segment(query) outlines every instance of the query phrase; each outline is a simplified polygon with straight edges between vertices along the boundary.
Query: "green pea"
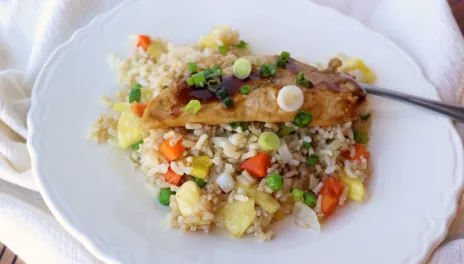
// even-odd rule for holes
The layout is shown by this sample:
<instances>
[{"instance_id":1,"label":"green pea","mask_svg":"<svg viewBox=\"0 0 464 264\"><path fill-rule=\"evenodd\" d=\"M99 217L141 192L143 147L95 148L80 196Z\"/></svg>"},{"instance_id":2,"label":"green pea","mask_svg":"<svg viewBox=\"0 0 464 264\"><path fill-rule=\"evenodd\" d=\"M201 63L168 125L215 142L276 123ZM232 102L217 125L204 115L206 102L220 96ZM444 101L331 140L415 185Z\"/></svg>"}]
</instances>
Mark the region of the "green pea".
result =
<instances>
[{"instance_id":1,"label":"green pea","mask_svg":"<svg viewBox=\"0 0 464 264\"><path fill-rule=\"evenodd\" d=\"M307 165L314 166L316 165L319 159L319 157L318 156L313 154L312 156L311 154L310 158L309 156L306 162Z\"/></svg>"},{"instance_id":2,"label":"green pea","mask_svg":"<svg viewBox=\"0 0 464 264\"><path fill-rule=\"evenodd\" d=\"M160 190L159 197L159 202L164 205L169 205L170 203L170 196L173 194L170 188L164 188Z\"/></svg>"},{"instance_id":3,"label":"green pea","mask_svg":"<svg viewBox=\"0 0 464 264\"><path fill-rule=\"evenodd\" d=\"M193 180L197 185L197 186L201 188L205 186L206 185L206 181L203 179L194 177Z\"/></svg>"},{"instance_id":4,"label":"green pea","mask_svg":"<svg viewBox=\"0 0 464 264\"><path fill-rule=\"evenodd\" d=\"M310 142L305 142L307 141L303 142L303 148L306 149L310 149L312 146Z\"/></svg>"},{"instance_id":5,"label":"green pea","mask_svg":"<svg viewBox=\"0 0 464 264\"><path fill-rule=\"evenodd\" d=\"M273 174L269 176L266 183L271 189L275 190L279 190L282 188L283 182L283 178L281 175L275 174Z\"/></svg>"},{"instance_id":6,"label":"green pea","mask_svg":"<svg viewBox=\"0 0 464 264\"><path fill-rule=\"evenodd\" d=\"M303 193L303 202L307 205L312 208L316 205L317 201L317 199L314 193L310 191Z\"/></svg>"}]
</instances>

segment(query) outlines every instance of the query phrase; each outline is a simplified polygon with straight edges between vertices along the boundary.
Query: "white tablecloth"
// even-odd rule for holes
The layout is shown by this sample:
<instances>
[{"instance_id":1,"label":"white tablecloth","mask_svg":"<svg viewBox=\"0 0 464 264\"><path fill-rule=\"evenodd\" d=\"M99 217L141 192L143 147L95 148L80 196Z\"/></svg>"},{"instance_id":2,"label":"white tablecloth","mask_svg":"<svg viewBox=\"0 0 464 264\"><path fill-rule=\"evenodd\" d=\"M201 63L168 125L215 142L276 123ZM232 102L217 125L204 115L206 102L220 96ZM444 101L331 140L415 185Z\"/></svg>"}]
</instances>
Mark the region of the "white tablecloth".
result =
<instances>
[{"instance_id":1,"label":"white tablecloth","mask_svg":"<svg viewBox=\"0 0 464 264\"><path fill-rule=\"evenodd\" d=\"M40 263L101 263L86 251L84 247L67 233L52 216L38 193L30 171L30 162L24 140L27 134L26 116L29 105L32 86L45 61L56 47L68 39L75 30L87 23L98 14L109 10L122 0L0 0L0 240L8 246L29 264ZM437 87L444 101L461 103L459 96L464 68L464 41L452 16L446 0L313 0L318 3L331 6L343 13L355 17L367 26L387 36L412 56L422 68L428 78ZM439 249L432 259L433 263L464 263L464 242L456 240ZM461 210L448 235L449 240L461 237L464 233L464 210Z\"/></svg>"}]
</instances>

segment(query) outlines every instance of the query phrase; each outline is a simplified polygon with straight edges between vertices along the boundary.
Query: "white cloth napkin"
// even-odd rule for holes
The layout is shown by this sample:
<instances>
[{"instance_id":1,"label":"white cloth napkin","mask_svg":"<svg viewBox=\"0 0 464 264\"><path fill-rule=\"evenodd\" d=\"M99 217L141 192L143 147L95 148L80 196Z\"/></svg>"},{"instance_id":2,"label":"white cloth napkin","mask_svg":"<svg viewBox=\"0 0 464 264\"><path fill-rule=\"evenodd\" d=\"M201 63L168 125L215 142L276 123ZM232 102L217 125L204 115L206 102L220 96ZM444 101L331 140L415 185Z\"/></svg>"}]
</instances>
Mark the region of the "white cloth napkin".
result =
<instances>
[{"instance_id":1,"label":"white cloth napkin","mask_svg":"<svg viewBox=\"0 0 464 264\"><path fill-rule=\"evenodd\" d=\"M29 264L40 263L100 263L78 242L63 230L50 213L38 193L30 172L30 162L24 140L27 134L26 117L29 105L32 86L45 61L56 47L68 39L75 30L87 23L99 13L107 11L122 0L0 0L0 179L0 216L0 240L7 245ZM448 102L457 102L461 91L464 68L464 41L452 16L446 0L313 0L317 3L330 6L343 13L358 19L367 26L387 36L412 56L421 67L428 78L438 89L443 99ZM464 263L464 240L456 240L441 247L431 259L430 263ZM448 240L464 236L464 207L449 232Z\"/></svg>"}]
</instances>

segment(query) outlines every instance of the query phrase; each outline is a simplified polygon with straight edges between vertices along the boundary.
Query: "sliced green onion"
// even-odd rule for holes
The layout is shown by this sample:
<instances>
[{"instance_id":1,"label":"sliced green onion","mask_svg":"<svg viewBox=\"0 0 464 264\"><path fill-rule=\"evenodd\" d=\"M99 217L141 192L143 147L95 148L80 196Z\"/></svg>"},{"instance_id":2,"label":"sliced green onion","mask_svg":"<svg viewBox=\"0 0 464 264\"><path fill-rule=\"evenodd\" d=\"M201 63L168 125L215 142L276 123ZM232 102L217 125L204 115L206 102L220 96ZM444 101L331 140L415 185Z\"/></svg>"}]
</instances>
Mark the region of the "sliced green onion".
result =
<instances>
[{"instance_id":1,"label":"sliced green onion","mask_svg":"<svg viewBox=\"0 0 464 264\"><path fill-rule=\"evenodd\" d=\"M197 186L201 188L205 186L206 185L206 181L203 179L194 177L193 180L197 185Z\"/></svg>"},{"instance_id":2,"label":"sliced green onion","mask_svg":"<svg viewBox=\"0 0 464 264\"><path fill-rule=\"evenodd\" d=\"M297 74L296 79L296 81L299 85L305 78L304 74L303 72L299 72L301 73Z\"/></svg>"},{"instance_id":3,"label":"sliced green onion","mask_svg":"<svg viewBox=\"0 0 464 264\"><path fill-rule=\"evenodd\" d=\"M194 86L195 84L194 79L192 77L188 77L186 81L189 86Z\"/></svg>"},{"instance_id":4,"label":"sliced green onion","mask_svg":"<svg viewBox=\"0 0 464 264\"><path fill-rule=\"evenodd\" d=\"M303 148L306 149L310 149L312 146L310 142L305 142L307 141L303 142Z\"/></svg>"},{"instance_id":5,"label":"sliced green onion","mask_svg":"<svg viewBox=\"0 0 464 264\"><path fill-rule=\"evenodd\" d=\"M223 87L222 87L219 89L218 90L216 94L218 98L222 100L223 99L229 96L227 90Z\"/></svg>"},{"instance_id":6,"label":"sliced green onion","mask_svg":"<svg viewBox=\"0 0 464 264\"><path fill-rule=\"evenodd\" d=\"M159 196L158 198L160 203L164 205L169 205L170 203L170 196L174 193L169 189L171 188L164 188L160 190Z\"/></svg>"},{"instance_id":7,"label":"sliced green onion","mask_svg":"<svg viewBox=\"0 0 464 264\"><path fill-rule=\"evenodd\" d=\"M240 43L236 45L235 46L239 48L247 48L247 43L245 41L241 40L240 39Z\"/></svg>"},{"instance_id":8,"label":"sliced green onion","mask_svg":"<svg viewBox=\"0 0 464 264\"><path fill-rule=\"evenodd\" d=\"M222 67L221 69L220 65L216 64L212 66L211 69L214 73L215 72L220 71L220 74L222 74ZM217 75L216 77L218 77Z\"/></svg>"},{"instance_id":9,"label":"sliced green onion","mask_svg":"<svg viewBox=\"0 0 464 264\"><path fill-rule=\"evenodd\" d=\"M260 72L262 77L270 77L270 74L267 64L265 64L261 65L261 67Z\"/></svg>"},{"instance_id":10,"label":"sliced green onion","mask_svg":"<svg viewBox=\"0 0 464 264\"><path fill-rule=\"evenodd\" d=\"M277 65L275 64L269 64L268 68L270 71L271 76L275 76L277 71Z\"/></svg>"},{"instance_id":11,"label":"sliced green onion","mask_svg":"<svg viewBox=\"0 0 464 264\"><path fill-rule=\"evenodd\" d=\"M191 78L192 78L195 85L196 86L204 87L203 86L205 85L206 81L205 77L203 72L198 72L200 73L193 74ZM187 82L188 84L188 80L187 78Z\"/></svg>"},{"instance_id":12,"label":"sliced green onion","mask_svg":"<svg viewBox=\"0 0 464 264\"><path fill-rule=\"evenodd\" d=\"M260 72L261 72L261 76L267 78L267 77L271 77L275 75L277 71L277 65L275 64L262 64Z\"/></svg>"},{"instance_id":13,"label":"sliced green onion","mask_svg":"<svg viewBox=\"0 0 464 264\"><path fill-rule=\"evenodd\" d=\"M137 83L136 83L132 89L129 95L129 103L136 102L140 102L141 98L141 85Z\"/></svg>"},{"instance_id":14,"label":"sliced green onion","mask_svg":"<svg viewBox=\"0 0 464 264\"><path fill-rule=\"evenodd\" d=\"M229 96L228 91L223 87L222 87L217 90L216 95L223 103L226 107L227 108L233 107L232 106L232 101Z\"/></svg>"},{"instance_id":15,"label":"sliced green onion","mask_svg":"<svg viewBox=\"0 0 464 264\"><path fill-rule=\"evenodd\" d=\"M288 62L290 57L290 53L285 51L283 51L279 57L278 61L277 62L277 66L281 68L285 68L285 67Z\"/></svg>"},{"instance_id":16,"label":"sliced green onion","mask_svg":"<svg viewBox=\"0 0 464 264\"><path fill-rule=\"evenodd\" d=\"M191 114L196 114L201 108L201 104L199 100L190 100L188 104L185 106L184 111Z\"/></svg>"},{"instance_id":17,"label":"sliced green onion","mask_svg":"<svg viewBox=\"0 0 464 264\"><path fill-rule=\"evenodd\" d=\"M303 202L308 206L312 208L312 207L316 206L317 202L317 199L315 195L312 191L307 191L309 192L305 192L303 196Z\"/></svg>"},{"instance_id":18,"label":"sliced green onion","mask_svg":"<svg viewBox=\"0 0 464 264\"><path fill-rule=\"evenodd\" d=\"M314 87L313 86L312 82L308 79L306 79L303 72L299 73L296 77L296 83L308 88Z\"/></svg>"},{"instance_id":19,"label":"sliced green onion","mask_svg":"<svg viewBox=\"0 0 464 264\"><path fill-rule=\"evenodd\" d=\"M208 79L213 73L214 72L210 69L206 69L202 71L206 79Z\"/></svg>"},{"instance_id":20,"label":"sliced green onion","mask_svg":"<svg viewBox=\"0 0 464 264\"><path fill-rule=\"evenodd\" d=\"M279 148L280 144L280 140L277 134L274 134L276 133L265 131L267 132L263 132L258 139L258 145L264 150L268 151L272 150L276 150Z\"/></svg>"},{"instance_id":21,"label":"sliced green onion","mask_svg":"<svg viewBox=\"0 0 464 264\"><path fill-rule=\"evenodd\" d=\"M278 135L282 137L284 136L288 136L288 135L296 133L295 129L292 127L287 126L283 124L282 124L279 129L278 134Z\"/></svg>"},{"instance_id":22,"label":"sliced green onion","mask_svg":"<svg viewBox=\"0 0 464 264\"><path fill-rule=\"evenodd\" d=\"M189 62L188 65L188 71L193 74L198 72L198 68L196 63L192 62Z\"/></svg>"},{"instance_id":23,"label":"sliced green onion","mask_svg":"<svg viewBox=\"0 0 464 264\"><path fill-rule=\"evenodd\" d=\"M369 140L369 137L367 132L360 132L356 130L353 131L354 137L354 139L356 143L361 144L368 144Z\"/></svg>"},{"instance_id":24,"label":"sliced green onion","mask_svg":"<svg viewBox=\"0 0 464 264\"><path fill-rule=\"evenodd\" d=\"M219 64L218 66L217 64L208 69L204 70L203 72L206 79L209 79L219 77L221 76L223 72L223 71Z\"/></svg>"},{"instance_id":25,"label":"sliced green onion","mask_svg":"<svg viewBox=\"0 0 464 264\"><path fill-rule=\"evenodd\" d=\"M295 200L303 198L304 194L305 193L301 190L297 188L293 188L292 191L292 195Z\"/></svg>"},{"instance_id":26,"label":"sliced green onion","mask_svg":"<svg viewBox=\"0 0 464 264\"><path fill-rule=\"evenodd\" d=\"M226 54L228 50L229 49L225 46L219 46L218 49L219 53L224 54Z\"/></svg>"},{"instance_id":27,"label":"sliced green onion","mask_svg":"<svg viewBox=\"0 0 464 264\"><path fill-rule=\"evenodd\" d=\"M143 142L143 140L140 141L132 145L132 149L134 150L138 150Z\"/></svg>"},{"instance_id":28,"label":"sliced green onion","mask_svg":"<svg viewBox=\"0 0 464 264\"><path fill-rule=\"evenodd\" d=\"M312 156L311 154L310 158L309 156L306 162L307 165L314 166L316 165L319 159L319 157L318 156L313 154Z\"/></svg>"},{"instance_id":29,"label":"sliced green onion","mask_svg":"<svg viewBox=\"0 0 464 264\"><path fill-rule=\"evenodd\" d=\"M231 101L230 97L228 97L222 100L222 101L226 108L231 108L232 106L232 99Z\"/></svg>"},{"instance_id":30,"label":"sliced green onion","mask_svg":"<svg viewBox=\"0 0 464 264\"><path fill-rule=\"evenodd\" d=\"M207 89L212 92L216 92L221 86L221 82L219 78L214 78L216 79L211 79L207 81Z\"/></svg>"},{"instance_id":31,"label":"sliced green onion","mask_svg":"<svg viewBox=\"0 0 464 264\"><path fill-rule=\"evenodd\" d=\"M239 127L243 128L242 129L243 132L244 130L248 129L248 123L246 122L233 122L229 124L233 129L235 129Z\"/></svg>"},{"instance_id":32,"label":"sliced green onion","mask_svg":"<svg viewBox=\"0 0 464 264\"><path fill-rule=\"evenodd\" d=\"M243 58L238 58L233 65L232 71L234 76L239 79L243 80L247 78L248 78L251 73L252 69L252 65L251 64L247 59Z\"/></svg>"},{"instance_id":33,"label":"sliced green onion","mask_svg":"<svg viewBox=\"0 0 464 264\"><path fill-rule=\"evenodd\" d=\"M366 121L370 119L371 115L370 113L367 114L361 117L361 120Z\"/></svg>"},{"instance_id":34,"label":"sliced green onion","mask_svg":"<svg viewBox=\"0 0 464 264\"><path fill-rule=\"evenodd\" d=\"M281 175L277 174L271 174L267 179L266 183L272 190L276 190L276 191L281 189L283 184L283 178Z\"/></svg>"},{"instance_id":35,"label":"sliced green onion","mask_svg":"<svg viewBox=\"0 0 464 264\"><path fill-rule=\"evenodd\" d=\"M251 91L251 86L249 85L243 85L240 90L240 93L244 95L248 95Z\"/></svg>"},{"instance_id":36,"label":"sliced green onion","mask_svg":"<svg viewBox=\"0 0 464 264\"><path fill-rule=\"evenodd\" d=\"M293 123L294 124L300 128L303 128L309 125L312 121L312 114L309 112L303 110L299 110L301 111L298 111L294 118Z\"/></svg>"}]
</instances>

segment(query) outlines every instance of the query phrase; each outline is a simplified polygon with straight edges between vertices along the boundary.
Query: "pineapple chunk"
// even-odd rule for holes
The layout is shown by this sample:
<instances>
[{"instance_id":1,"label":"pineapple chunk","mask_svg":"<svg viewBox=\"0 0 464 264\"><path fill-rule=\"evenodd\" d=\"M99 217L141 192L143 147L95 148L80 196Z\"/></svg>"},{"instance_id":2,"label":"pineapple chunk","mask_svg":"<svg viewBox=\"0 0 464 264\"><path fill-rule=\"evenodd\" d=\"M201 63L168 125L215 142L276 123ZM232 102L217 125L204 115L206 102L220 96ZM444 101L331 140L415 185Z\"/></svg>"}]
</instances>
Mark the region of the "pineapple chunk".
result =
<instances>
[{"instance_id":1,"label":"pineapple chunk","mask_svg":"<svg viewBox=\"0 0 464 264\"><path fill-rule=\"evenodd\" d=\"M210 167L212 166L212 163L211 159L207 156L200 156L198 157L193 157L192 166L193 170L192 168L191 176L198 178L204 179L208 176Z\"/></svg>"},{"instance_id":2,"label":"pineapple chunk","mask_svg":"<svg viewBox=\"0 0 464 264\"><path fill-rule=\"evenodd\" d=\"M155 61L163 54L167 52L167 50L166 46L164 42L160 40L152 40L148 47L147 48L147 54L151 56Z\"/></svg>"},{"instance_id":3,"label":"pineapple chunk","mask_svg":"<svg viewBox=\"0 0 464 264\"><path fill-rule=\"evenodd\" d=\"M113 110L116 112L121 113L128 110L129 108L130 110L130 105L126 102L120 102L118 103L114 103L113 106Z\"/></svg>"},{"instance_id":4,"label":"pineapple chunk","mask_svg":"<svg viewBox=\"0 0 464 264\"><path fill-rule=\"evenodd\" d=\"M255 204L253 199L248 199L248 201L241 201L235 200L231 203L228 203L219 209L218 214L223 216L226 229L233 235L231 236L238 238L242 236L253 222L256 215L256 211L254 207Z\"/></svg>"},{"instance_id":5,"label":"pineapple chunk","mask_svg":"<svg viewBox=\"0 0 464 264\"><path fill-rule=\"evenodd\" d=\"M271 194L257 190L257 189L250 187L240 186L245 192L247 196L255 200L256 204L257 204L264 209L270 214L272 214L276 212L280 207L280 206L279 202L274 199Z\"/></svg>"},{"instance_id":6,"label":"pineapple chunk","mask_svg":"<svg viewBox=\"0 0 464 264\"><path fill-rule=\"evenodd\" d=\"M359 58L348 58L344 57L346 58L342 58L343 64L339 70L343 72L347 72L351 74L356 77L357 80L364 83L371 84L375 83L376 77L372 70Z\"/></svg>"},{"instance_id":7,"label":"pineapple chunk","mask_svg":"<svg viewBox=\"0 0 464 264\"><path fill-rule=\"evenodd\" d=\"M221 26L212 29L209 35L200 39L200 47L205 48L215 48L222 45L227 46L229 46L234 45L239 43L239 35L238 31L232 30L230 27L226 26Z\"/></svg>"},{"instance_id":8,"label":"pineapple chunk","mask_svg":"<svg viewBox=\"0 0 464 264\"><path fill-rule=\"evenodd\" d=\"M141 118L137 116L134 112L129 110L122 113L119 119L117 127L118 135L118 141L121 148L125 149L142 140Z\"/></svg>"},{"instance_id":9,"label":"pineapple chunk","mask_svg":"<svg viewBox=\"0 0 464 264\"><path fill-rule=\"evenodd\" d=\"M176 194L176 198L179 209L182 215L186 217L189 216L194 216L200 214L200 204L201 202L200 197L201 195L199 187L192 181L187 181L180 187Z\"/></svg>"},{"instance_id":10,"label":"pineapple chunk","mask_svg":"<svg viewBox=\"0 0 464 264\"><path fill-rule=\"evenodd\" d=\"M358 202L362 202L364 195L365 195L363 182L358 178L352 178L348 176L344 173L341 173L340 178L344 185L348 187L349 188L348 197L350 199Z\"/></svg>"}]
</instances>

